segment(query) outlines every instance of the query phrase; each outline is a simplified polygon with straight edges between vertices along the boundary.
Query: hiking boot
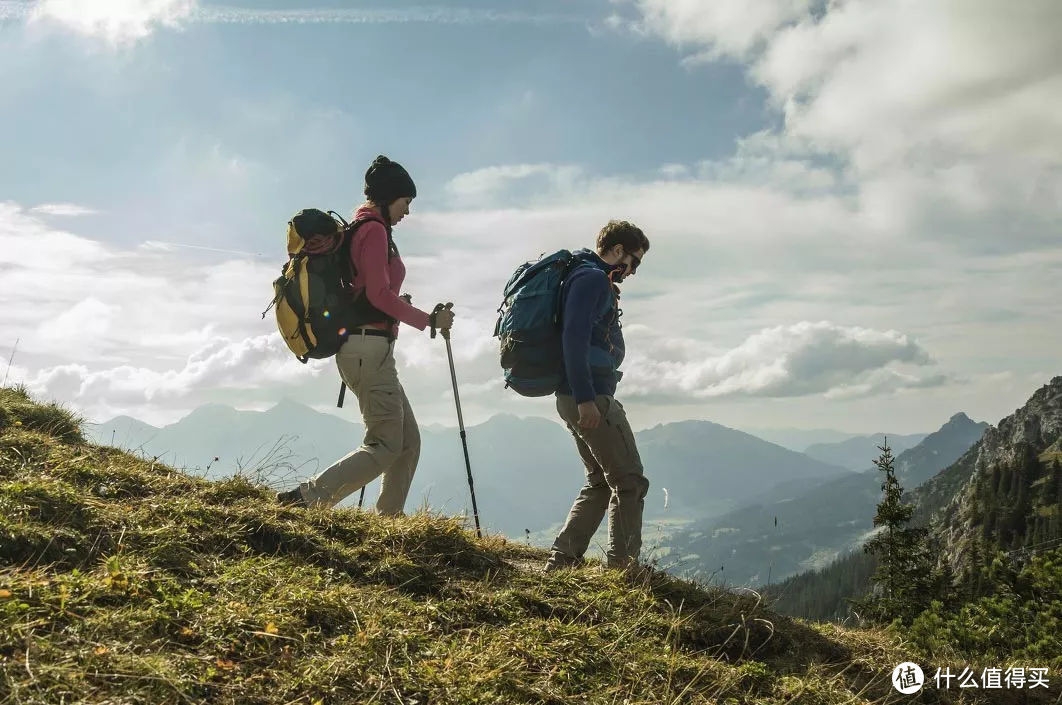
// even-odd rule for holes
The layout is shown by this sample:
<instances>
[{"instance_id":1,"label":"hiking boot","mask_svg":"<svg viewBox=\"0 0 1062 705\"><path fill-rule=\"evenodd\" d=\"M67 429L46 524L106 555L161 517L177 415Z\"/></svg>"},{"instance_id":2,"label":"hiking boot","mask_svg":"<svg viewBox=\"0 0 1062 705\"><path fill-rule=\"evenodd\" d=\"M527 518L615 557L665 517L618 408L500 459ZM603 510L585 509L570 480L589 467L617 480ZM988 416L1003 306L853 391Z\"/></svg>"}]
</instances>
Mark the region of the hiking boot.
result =
<instances>
[{"instance_id":1,"label":"hiking boot","mask_svg":"<svg viewBox=\"0 0 1062 705\"><path fill-rule=\"evenodd\" d=\"M653 565L648 563L640 563L636 561L631 561L625 564L609 566L608 569L618 571L628 583L641 585L646 587L656 583L662 578L667 577L666 573L658 569Z\"/></svg>"},{"instance_id":2,"label":"hiking boot","mask_svg":"<svg viewBox=\"0 0 1062 705\"><path fill-rule=\"evenodd\" d=\"M579 568L585 566L585 560L578 558L573 558L557 551L553 551L546 563L544 568L544 572L551 572L562 569L571 568Z\"/></svg>"},{"instance_id":3,"label":"hiking boot","mask_svg":"<svg viewBox=\"0 0 1062 705\"><path fill-rule=\"evenodd\" d=\"M308 505L302 496L299 486L293 489L288 491L277 493L276 498L277 502L282 505L303 508L308 508Z\"/></svg>"}]
</instances>

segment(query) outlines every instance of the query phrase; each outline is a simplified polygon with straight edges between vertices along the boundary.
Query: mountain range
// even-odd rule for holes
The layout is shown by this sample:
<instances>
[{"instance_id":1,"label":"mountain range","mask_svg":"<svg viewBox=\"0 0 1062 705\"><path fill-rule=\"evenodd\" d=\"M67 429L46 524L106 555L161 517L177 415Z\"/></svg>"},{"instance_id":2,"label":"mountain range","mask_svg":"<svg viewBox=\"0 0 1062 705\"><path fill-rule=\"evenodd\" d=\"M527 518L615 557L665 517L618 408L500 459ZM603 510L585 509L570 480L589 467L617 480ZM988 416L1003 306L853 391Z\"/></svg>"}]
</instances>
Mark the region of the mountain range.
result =
<instances>
[{"instance_id":1,"label":"mountain range","mask_svg":"<svg viewBox=\"0 0 1062 705\"><path fill-rule=\"evenodd\" d=\"M700 577L714 575L734 584L755 585L784 578L800 571L821 567L860 544L871 530L876 505L881 495L879 470L867 469L862 472L824 482L813 483L791 482L766 489L750 501L722 516L700 521L671 537L665 563L675 569ZM957 413L939 429L896 457L897 476L905 487L916 487L946 468L978 441L988 425L973 421L963 413ZM871 465L880 450L866 457L865 465Z\"/></svg>"},{"instance_id":2,"label":"mountain range","mask_svg":"<svg viewBox=\"0 0 1062 705\"><path fill-rule=\"evenodd\" d=\"M833 429L807 429L788 427L759 427L749 426L740 428L745 432L767 441L798 452L804 452L810 445L839 443L851 438L857 437L862 434L844 432Z\"/></svg>"},{"instance_id":3,"label":"mountain range","mask_svg":"<svg viewBox=\"0 0 1062 705\"><path fill-rule=\"evenodd\" d=\"M361 425L285 399L267 411L241 411L219 404L204 405L173 424L158 428L125 416L87 427L93 441L113 444L210 477L230 475L237 471L253 475L277 487L288 487L311 476L358 446L365 430ZM705 421L685 421L655 426L634 434L652 487L646 501L646 518L699 519L719 515L780 482L807 483L847 477L851 472L727 427ZM525 530L540 531L562 522L585 476L570 434L561 424L543 418L500 415L466 430L478 504L485 527L522 539ZM456 429L421 427L422 453L406 510L427 506L434 511L455 515L469 510L470 502L460 438ZM373 482L367 493L367 503L374 501L378 486Z\"/></svg>"}]
</instances>

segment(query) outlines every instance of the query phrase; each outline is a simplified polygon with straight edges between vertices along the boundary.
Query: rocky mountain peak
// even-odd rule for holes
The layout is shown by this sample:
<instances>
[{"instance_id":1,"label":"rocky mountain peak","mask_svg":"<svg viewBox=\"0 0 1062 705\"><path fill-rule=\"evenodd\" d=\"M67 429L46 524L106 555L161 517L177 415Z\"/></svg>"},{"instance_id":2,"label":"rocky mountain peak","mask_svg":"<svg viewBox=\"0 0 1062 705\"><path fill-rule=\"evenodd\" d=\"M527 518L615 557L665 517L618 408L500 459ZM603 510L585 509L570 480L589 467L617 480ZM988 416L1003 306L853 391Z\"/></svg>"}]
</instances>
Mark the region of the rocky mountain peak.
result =
<instances>
[{"instance_id":1,"label":"rocky mountain peak","mask_svg":"<svg viewBox=\"0 0 1062 705\"><path fill-rule=\"evenodd\" d=\"M994 463L1013 461L1023 444L1040 451L1047 448L1062 436L1062 376L1058 376L1035 392L1025 405L999 422L997 426L987 429L981 443L977 464L980 470Z\"/></svg>"},{"instance_id":2,"label":"rocky mountain peak","mask_svg":"<svg viewBox=\"0 0 1062 705\"><path fill-rule=\"evenodd\" d=\"M1002 468L1018 468L1032 454L1038 455L1059 442L1062 437L1062 376L1058 376L1036 391L1023 406L994 426L987 428L978 444L954 466L944 472L962 480L951 500L935 518L937 534L943 539L946 559L957 569L968 554L972 538L978 534L986 509L977 503L1010 501L995 497L995 483L988 480ZM1013 481L1024 486L1033 484L1039 476L1036 472L1015 472ZM1015 490L1008 486L1008 492L1013 494ZM1022 494L1031 494L1026 487Z\"/></svg>"}]
</instances>

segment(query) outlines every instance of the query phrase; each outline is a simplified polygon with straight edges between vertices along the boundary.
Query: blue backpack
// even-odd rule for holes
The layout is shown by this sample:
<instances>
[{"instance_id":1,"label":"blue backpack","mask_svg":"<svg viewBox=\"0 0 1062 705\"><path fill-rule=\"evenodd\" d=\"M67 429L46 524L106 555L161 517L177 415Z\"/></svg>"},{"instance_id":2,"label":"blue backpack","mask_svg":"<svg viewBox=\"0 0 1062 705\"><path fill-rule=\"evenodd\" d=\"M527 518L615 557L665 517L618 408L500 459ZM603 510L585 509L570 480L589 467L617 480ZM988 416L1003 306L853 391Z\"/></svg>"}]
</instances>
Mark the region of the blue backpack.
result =
<instances>
[{"instance_id":1,"label":"blue backpack","mask_svg":"<svg viewBox=\"0 0 1062 705\"><path fill-rule=\"evenodd\" d=\"M500 361L507 387L524 396L534 397L552 394L557 390L563 371L563 357L561 337L562 285L567 275L582 261L567 250L560 250L535 262L527 262L518 267L504 288L504 299L498 310L499 316L493 336L500 338Z\"/></svg>"}]
</instances>

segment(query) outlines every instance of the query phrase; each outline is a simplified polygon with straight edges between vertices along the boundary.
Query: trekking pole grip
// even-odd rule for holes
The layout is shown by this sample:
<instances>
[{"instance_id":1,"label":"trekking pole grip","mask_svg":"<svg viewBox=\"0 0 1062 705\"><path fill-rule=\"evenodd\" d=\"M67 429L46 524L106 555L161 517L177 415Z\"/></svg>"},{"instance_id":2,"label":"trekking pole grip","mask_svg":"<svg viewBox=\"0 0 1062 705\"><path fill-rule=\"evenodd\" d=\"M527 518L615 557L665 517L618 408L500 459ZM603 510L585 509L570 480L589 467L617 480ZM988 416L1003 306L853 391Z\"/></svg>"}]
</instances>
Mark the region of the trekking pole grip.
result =
<instances>
[{"instance_id":1,"label":"trekking pole grip","mask_svg":"<svg viewBox=\"0 0 1062 705\"><path fill-rule=\"evenodd\" d=\"M444 306L441 302L434 307L429 319L431 328L430 336L433 340L436 336L437 330L435 325L436 319L436 314L443 310Z\"/></svg>"},{"instance_id":2,"label":"trekking pole grip","mask_svg":"<svg viewBox=\"0 0 1062 705\"><path fill-rule=\"evenodd\" d=\"M450 340L450 328L445 328L441 330L441 332L445 340ZM452 309L454 304L451 302L445 303L444 309L448 310Z\"/></svg>"}]
</instances>

